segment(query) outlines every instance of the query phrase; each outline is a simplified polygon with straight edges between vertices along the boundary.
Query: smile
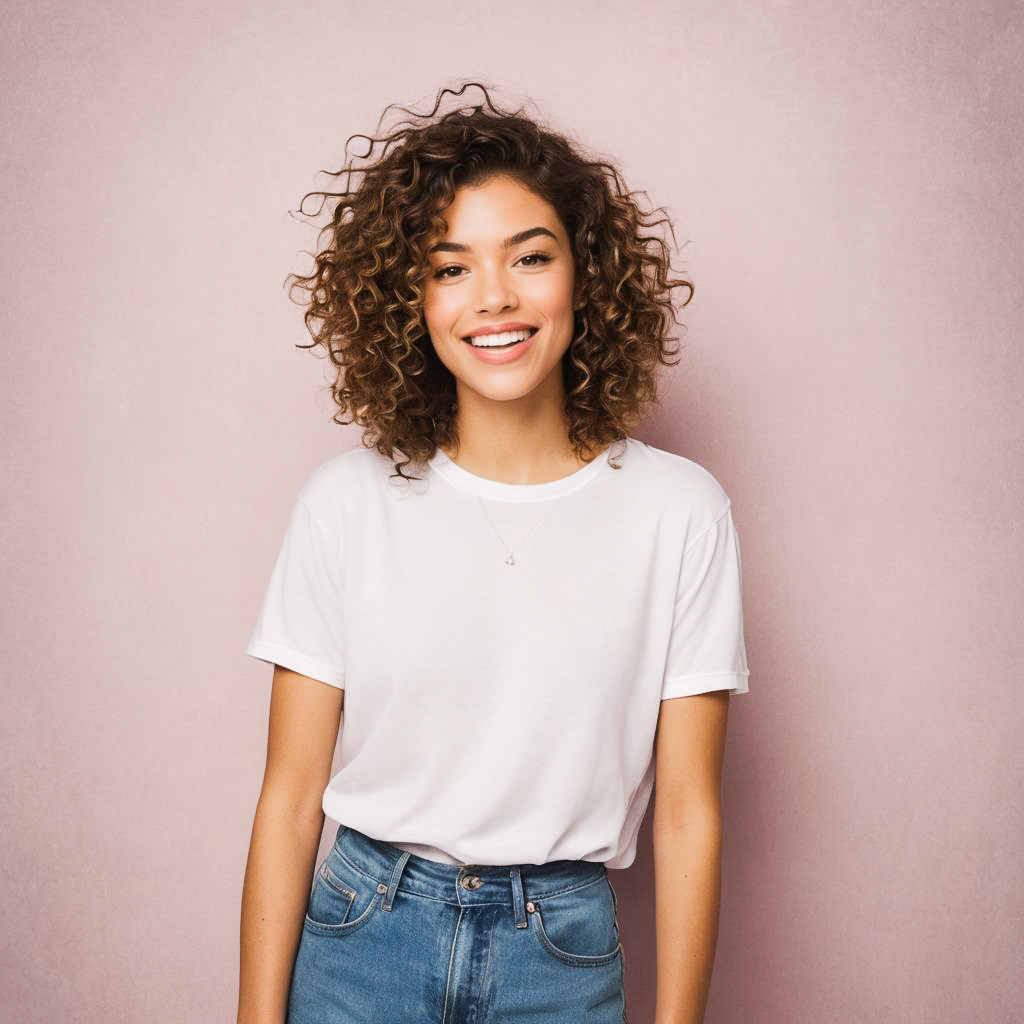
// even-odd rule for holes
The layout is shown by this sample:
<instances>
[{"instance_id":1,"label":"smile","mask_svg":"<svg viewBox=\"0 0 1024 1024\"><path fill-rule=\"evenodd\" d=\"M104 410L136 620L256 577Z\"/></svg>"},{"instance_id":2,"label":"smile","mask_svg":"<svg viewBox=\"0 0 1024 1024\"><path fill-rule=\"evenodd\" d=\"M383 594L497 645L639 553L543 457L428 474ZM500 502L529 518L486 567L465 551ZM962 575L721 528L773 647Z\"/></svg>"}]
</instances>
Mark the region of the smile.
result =
<instances>
[{"instance_id":1,"label":"smile","mask_svg":"<svg viewBox=\"0 0 1024 1024\"><path fill-rule=\"evenodd\" d=\"M463 339L472 354L478 361L492 365L510 364L524 358L531 349L533 338L539 329L528 329L468 337Z\"/></svg>"},{"instance_id":2,"label":"smile","mask_svg":"<svg viewBox=\"0 0 1024 1024\"><path fill-rule=\"evenodd\" d=\"M521 330L471 336L462 339L476 348L499 349L507 349L526 340L537 332L537 327L527 330Z\"/></svg>"}]
</instances>

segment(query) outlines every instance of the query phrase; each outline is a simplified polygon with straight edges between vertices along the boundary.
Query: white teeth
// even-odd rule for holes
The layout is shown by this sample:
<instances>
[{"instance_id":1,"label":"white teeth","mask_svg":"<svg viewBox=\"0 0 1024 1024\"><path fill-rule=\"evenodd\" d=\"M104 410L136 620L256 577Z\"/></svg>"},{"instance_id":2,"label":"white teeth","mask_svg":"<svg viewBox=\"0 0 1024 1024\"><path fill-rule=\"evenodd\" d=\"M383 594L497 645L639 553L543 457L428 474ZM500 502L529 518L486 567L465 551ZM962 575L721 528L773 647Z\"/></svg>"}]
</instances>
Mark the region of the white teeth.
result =
<instances>
[{"instance_id":1,"label":"white teeth","mask_svg":"<svg viewBox=\"0 0 1024 1024\"><path fill-rule=\"evenodd\" d=\"M498 334L485 334L471 337L467 340L476 347L498 347L525 340L533 332L529 330L503 332Z\"/></svg>"}]
</instances>

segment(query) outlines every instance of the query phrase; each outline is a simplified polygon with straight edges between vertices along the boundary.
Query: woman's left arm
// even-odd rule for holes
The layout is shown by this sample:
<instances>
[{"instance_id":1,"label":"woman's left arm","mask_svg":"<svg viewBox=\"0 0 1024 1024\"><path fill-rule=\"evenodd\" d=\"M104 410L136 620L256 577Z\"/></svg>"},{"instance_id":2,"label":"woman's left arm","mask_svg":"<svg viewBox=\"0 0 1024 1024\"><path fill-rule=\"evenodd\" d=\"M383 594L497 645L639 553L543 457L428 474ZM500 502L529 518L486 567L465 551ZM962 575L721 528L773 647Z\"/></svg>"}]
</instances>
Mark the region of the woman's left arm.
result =
<instances>
[{"instance_id":1,"label":"woman's left arm","mask_svg":"<svg viewBox=\"0 0 1024 1024\"><path fill-rule=\"evenodd\" d=\"M730 692L724 690L662 700L655 740L655 791L652 833L655 870L657 976L655 1024L703 1024L717 938L720 905L722 836L720 790Z\"/></svg>"}]
</instances>

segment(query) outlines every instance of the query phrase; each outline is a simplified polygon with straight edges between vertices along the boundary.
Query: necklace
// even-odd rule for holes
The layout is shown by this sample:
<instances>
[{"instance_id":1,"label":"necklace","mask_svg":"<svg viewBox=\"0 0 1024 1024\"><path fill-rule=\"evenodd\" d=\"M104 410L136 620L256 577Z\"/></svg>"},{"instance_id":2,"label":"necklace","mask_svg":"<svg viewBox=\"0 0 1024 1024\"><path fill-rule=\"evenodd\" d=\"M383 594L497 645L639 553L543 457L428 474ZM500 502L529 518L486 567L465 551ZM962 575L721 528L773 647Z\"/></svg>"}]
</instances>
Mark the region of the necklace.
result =
<instances>
[{"instance_id":1,"label":"necklace","mask_svg":"<svg viewBox=\"0 0 1024 1024\"><path fill-rule=\"evenodd\" d=\"M485 508L478 492L474 492L480 507L495 533L503 545L509 552L508 557L504 560L506 565L513 566L516 564L514 555L514 551L520 547L545 521L550 514L559 499L557 497L538 522L516 546L516 549L510 548L505 540L495 526Z\"/></svg>"},{"instance_id":2,"label":"necklace","mask_svg":"<svg viewBox=\"0 0 1024 1024\"><path fill-rule=\"evenodd\" d=\"M511 567L516 564L515 552L544 524L559 500L575 489L564 490L556 496L554 500L547 510L525 537L516 544L515 548L510 547L495 525L484 505L478 488L473 482L472 475L460 470L464 478L463 484L467 489L472 491L484 515L495 534L508 552L508 556L504 560L505 564ZM587 466L591 465L601 458L607 461L609 448L606 448L583 467L579 467L575 472L579 473ZM447 453L441 449L447 462L458 471L460 469Z\"/></svg>"}]
</instances>

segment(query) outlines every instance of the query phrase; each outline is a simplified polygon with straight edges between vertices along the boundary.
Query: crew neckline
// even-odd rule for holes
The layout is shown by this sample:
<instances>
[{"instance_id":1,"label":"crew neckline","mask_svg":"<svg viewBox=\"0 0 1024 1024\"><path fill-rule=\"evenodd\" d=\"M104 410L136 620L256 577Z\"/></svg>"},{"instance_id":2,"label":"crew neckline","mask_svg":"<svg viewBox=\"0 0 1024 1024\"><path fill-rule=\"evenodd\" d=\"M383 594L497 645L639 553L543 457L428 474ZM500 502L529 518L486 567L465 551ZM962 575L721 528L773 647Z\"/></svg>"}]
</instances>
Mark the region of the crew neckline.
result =
<instances>
[{"instance_id":1,"label":"crew neckline","mask_svg":"<svg viewBox=\"0 0 1024 1024\"><path fill-rule=\"evenodd\" d=\"M526 501L543 500L561 496L577 489L599 476L607 463L613 442L588 463L564 477L538 484L515 484L489 479L470 472L456 463L438 446L435 454L428 462L428 466L448 481L464 490L485 498L509 501Z\"/></svg>"}]
</instances>

